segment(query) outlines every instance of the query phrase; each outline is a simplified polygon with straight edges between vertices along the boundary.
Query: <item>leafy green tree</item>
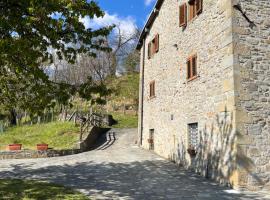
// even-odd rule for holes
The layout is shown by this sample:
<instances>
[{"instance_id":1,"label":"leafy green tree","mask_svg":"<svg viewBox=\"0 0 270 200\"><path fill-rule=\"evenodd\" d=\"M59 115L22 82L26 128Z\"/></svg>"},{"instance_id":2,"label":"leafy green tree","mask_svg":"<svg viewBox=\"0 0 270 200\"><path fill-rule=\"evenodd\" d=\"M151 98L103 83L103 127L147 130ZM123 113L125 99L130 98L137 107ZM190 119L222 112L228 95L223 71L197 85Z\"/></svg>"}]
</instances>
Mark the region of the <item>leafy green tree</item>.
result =
<instances>
[{"instance_id":1,"label":"leafy green tree","mask_svg":"<svg viewBox=\"0 0 270 200\"><path fill-rule=\"evenodd\" d=\"M127 73L131 73L137 71L138 71L140 59L140 55L139 51L135 50L130 53L129 53L127 57L125 58L124 63L125 72Z\"/></svg>"},{"instance_id":2,"label":"leafy green tree","mask_svg":"<svg viewBox=\"0 0 270 200\"><path fill-rule=\"evenodd\" d=\"M96 30L90 29L86 29L80 19L88 16L91 20L95 17L103 17L104 13L99 7L95 1L79 0L48 0L44 1L36 0L0 0L0 98L0 103L11 111L15 108L27 109L32 113L37 113L42 111L46 106L50 106L51 102L55 98L62 103L65 103L76 87L69 85L56 83L52 83L44 70L53 61L52 50L56 51L59 59L64 59L73 64L77 54L81 52L90 56L95 56L95 52L100 51L110 51L104 44L104 39L110 32L113 27L104 27Z\"/></svg>"}]
</instances>

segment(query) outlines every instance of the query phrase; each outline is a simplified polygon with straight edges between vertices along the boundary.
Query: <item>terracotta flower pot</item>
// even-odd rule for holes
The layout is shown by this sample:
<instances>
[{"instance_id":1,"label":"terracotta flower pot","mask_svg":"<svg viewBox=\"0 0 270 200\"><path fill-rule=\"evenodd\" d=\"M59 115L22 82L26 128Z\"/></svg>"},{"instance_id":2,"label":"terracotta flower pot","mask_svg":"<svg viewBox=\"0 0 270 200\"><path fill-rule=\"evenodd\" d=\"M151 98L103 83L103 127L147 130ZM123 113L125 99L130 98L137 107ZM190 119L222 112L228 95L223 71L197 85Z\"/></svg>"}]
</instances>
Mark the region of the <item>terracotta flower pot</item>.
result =
<instances>
[{"instance_id":1,"label":"terracotta flower pot","mask_svg":"<svg viewBox=\"0 0 270 200\"><path fill-rule=\"evenodd\" d=\"M37 144L37 150L42 151L44 151L48 150L48 144Z\"/></svg>"},{"instance_id":2,"label":"terracotta flower pot","mask_svg":"<svg viewBox=\"0 0 270 200\"><path fill-rule=\"evenodd\" d=\"M10 151L16 151L21 150L22 144L12 144L8 145Z\"/></svg>"},{"instance_id":3,"label":"terracotta flower pot","mask_svg":"<svg viewBox=\"0 0 270 200\"><path fill-rule=\"evenodd\" d=\"M195 157L197 153L195 149L191 148L187 149L187 150L190 156L194 157L194 155Z\"/></svg>"}]
</instances>

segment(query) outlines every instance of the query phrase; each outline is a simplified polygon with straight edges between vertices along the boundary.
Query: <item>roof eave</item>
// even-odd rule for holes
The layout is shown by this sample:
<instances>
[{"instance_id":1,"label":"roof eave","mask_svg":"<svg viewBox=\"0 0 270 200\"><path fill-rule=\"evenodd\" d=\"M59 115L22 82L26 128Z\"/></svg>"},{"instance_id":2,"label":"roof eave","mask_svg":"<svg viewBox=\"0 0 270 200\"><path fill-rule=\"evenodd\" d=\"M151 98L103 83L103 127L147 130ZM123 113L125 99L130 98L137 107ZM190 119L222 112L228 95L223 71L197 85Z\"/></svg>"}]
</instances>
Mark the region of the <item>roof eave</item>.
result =
<instances>
[{"instance_id":1,"label":"roof eave","mask_svg":"<svg viewBox=\"0 0 270 200\"><path fill-rule=\"evenodd\" d=\"M151 26L155 20L157 15L158 15L160 9L162 4L165 1L163 0L157 0L157 1L150 15L149 16L147 21L140 35L139 41L138 42L136 48L138 51L142 46L142 44L143 40L147 34Z\"/></svg>"}]
</instances>

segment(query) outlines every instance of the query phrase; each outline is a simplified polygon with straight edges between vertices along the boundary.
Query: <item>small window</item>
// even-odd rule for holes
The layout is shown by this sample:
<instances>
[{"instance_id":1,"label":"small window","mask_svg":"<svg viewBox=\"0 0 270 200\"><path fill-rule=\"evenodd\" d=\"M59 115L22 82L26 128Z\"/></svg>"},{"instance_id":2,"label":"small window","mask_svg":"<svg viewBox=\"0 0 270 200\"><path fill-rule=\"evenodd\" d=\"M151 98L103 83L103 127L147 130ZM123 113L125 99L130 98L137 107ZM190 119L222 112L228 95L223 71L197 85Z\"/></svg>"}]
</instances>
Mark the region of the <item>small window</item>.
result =
<instances>
[{"instance_id":1,"label":"small window","mask_svg":"<svg viewBox=\"0 0 270 200\"><path fill-rule=\"evenodd\" d=\"M179 24L180 28L182 26L186 26L187 18L187 8L186 3L185 3L181 5L179 9Z\"/></svg>"},{"instance_id":2,"label":"small window","mask_svg":"<svg viewBox=\"0 0 270 200\"><path fill-rule=\"evenodd\" d=\"M155 81L152 81L150 84L150 98L156 97L155 96Z\"/></svg>"},{"instance_id":3,"label":"small window","mask_svg":"<svg viewBox=\"0 0 270 200\"><path fill-rule=\"evenodd\" d=\"M189 57L187 61L187 79L190 80L191 80L197 77L198 73L197 68L197 55L192 55L194 56Z\"/></svg>"},{"instance_id":4,"label":"small window","mask_svg":"<svg viewBox=\"0 0 270 200\"><path fill-rule=\"evenodd\" d=\"M198 138L199 140L198 133L198 123L191 123L193 124L188 124L188 131L189 137L188 135L189 141L189 148L192 148L197 149L198 147L198 141L199 143Z\"/></svg>"}]
</instances>

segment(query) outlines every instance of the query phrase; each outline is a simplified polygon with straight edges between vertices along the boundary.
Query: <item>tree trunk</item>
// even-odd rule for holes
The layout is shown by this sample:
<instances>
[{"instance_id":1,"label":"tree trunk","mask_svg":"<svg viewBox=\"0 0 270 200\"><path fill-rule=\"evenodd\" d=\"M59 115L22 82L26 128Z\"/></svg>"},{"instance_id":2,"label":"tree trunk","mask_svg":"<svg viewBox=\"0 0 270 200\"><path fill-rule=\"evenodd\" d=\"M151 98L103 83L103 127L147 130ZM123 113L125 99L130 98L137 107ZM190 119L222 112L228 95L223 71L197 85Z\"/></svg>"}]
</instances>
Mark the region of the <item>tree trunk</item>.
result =
<instances>
[{"instance_id":1,"label":"tree trunk","mask_svg":"<svg viewBox=\"0 0 270 200\"><path fill-rule=\"evenodd\" d=\"M16 126L17 124L16 116L16 112L15 109L10 109L10 116L9 121L10 119L10 125L12 126Z\"/></svg>"}]
</instances>

